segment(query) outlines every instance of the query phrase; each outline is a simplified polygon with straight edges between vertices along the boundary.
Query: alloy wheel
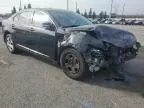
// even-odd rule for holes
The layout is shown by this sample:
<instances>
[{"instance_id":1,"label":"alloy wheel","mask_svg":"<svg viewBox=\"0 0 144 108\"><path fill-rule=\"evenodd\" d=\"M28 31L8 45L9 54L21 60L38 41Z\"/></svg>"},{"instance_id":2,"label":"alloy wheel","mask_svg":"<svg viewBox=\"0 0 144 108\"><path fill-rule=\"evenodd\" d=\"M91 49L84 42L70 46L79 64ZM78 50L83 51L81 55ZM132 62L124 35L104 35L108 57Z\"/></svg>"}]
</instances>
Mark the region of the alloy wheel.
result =
<instances>
[{"instance_id":1,"label":"alloy wheel","mask_svg":"<svg viewBox=\"0 0 144 108\"><path fill-rule=\"evenodd\" d=\"M72 74L78 74L80 71L80 63L76 55L72 54L67 54L65 58L64 59L64 65L67 70L68 71Z\"/></svg>"}]
</instances>

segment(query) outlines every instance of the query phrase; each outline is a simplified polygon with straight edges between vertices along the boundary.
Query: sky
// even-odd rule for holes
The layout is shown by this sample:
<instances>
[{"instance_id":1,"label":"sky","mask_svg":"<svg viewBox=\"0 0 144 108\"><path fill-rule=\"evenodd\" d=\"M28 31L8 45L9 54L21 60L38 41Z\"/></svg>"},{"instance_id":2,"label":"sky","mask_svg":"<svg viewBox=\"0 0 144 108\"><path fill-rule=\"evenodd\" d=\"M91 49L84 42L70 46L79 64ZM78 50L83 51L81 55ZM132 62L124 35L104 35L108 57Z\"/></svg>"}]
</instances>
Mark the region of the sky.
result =
<instances>
[{"instance_id":1,"label":"sky","mask_svg":"<svg viewBox=\"0 0 144 108\"><path fill-rule=\"evenodd\" d=\"M84 12L86 10L90 11L88 10L91 8L97 12L95 13L99 14L100 11L106 11L109 15L110 11L111 0L69 0L69 9L73 11L75 11L76 8L75 1L77 1L78 7L80 10L80 11ZM113 12L115 12L119 14L122 14L122 12L124 4L125 2L125 9L124 14L143 14L144 16L144 0L114 0L113 7ZM22 0L20 1L22 1L22 6L23 8L24 4L28 4L30 2L33 8L53 8L62 9L66 9L66 1L68 0ZM19 2L20 0L5 0L0 0L0 13L6 13L11 12L12 7L15 6L18 10L19 6Z\"/></svg>"}]
</instances>

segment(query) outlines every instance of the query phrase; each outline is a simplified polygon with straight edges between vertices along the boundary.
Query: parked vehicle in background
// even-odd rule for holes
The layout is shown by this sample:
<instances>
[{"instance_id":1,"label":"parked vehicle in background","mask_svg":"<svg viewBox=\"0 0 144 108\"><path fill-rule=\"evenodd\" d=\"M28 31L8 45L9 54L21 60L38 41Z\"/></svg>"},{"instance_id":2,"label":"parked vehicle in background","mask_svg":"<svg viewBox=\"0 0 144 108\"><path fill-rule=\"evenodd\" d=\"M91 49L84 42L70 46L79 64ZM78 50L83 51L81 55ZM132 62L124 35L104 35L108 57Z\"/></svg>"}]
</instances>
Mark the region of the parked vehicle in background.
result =
<instances>
[{"instance_id":1,"label":"parked vehicle in background","mask_svg":"<svg viewBox=\"0 0 144 108\"><path fill-rule=\"evenodd\" d=\"M61 65L63 70L66 75L73 79L79 79L83 78L89 74L89 72L97 72L102 68L111 67L112 69L117 67L121 65L126 61L135 58L139 49L140 45L137 41L135 36L130 32L114 28L102 25L93 25L89 20L82 16L76 13L69 11L64 10L46 9L29 9L18 12L7 20L7 22L4 22L3 29L4 36L3 34L4 41L10 53L15 53L20 50L24 50L52 60Z\"/></svg>"},{"instance_id":2,"label":"parked vehicle in background","mask_svg":"<svg viewBox=\"0 0 144 108\"><path fill-rule=\"evenodd\" d=\"M112 24L125 24L125 19L123 18L121 19L113 19Z\"/></svg>"},{"instance_id":3,"label":"parked vehicle in background","mask_svg":"<svg viewBox=\"0 0 144 108\"><path fill-rule=\"evenodd\" d=\"M99 24L98 20L96 19L95 19L91 22L94 24Z\"/></svg>"},{"instance_id":4,"label":"parked vehicle in background","mask_svg":"<svg viewBox=\"0 0 144 108\"><path fill-rule=\"evenodd\" d=\"M134 25L143 25L144 23L144 21L140 20L136 20L134 23Z\"/></svg>"},{"instance_id":5,"label":"parked vehicle in background","mask_svg":"<svg viewBox=\"0 0 144 108\"><path fill-rule=\"evenodd\" d=\"M118 18L116 21L116 19L112 21L112 24L121 24L120 20Z\"/></svg>"},{"instance_id":6,"label":"parked vehicle in background","mask_svg":"<svg viewBox=\"0 0 144 108\"><path fill-rule=\"evenodd\" d=\"M144 25L144 20L142 20L142 25Z\"/></svg>"},{"instance_id":7,"label":"parked vehicle in background","mask_svg":"<svg viewBox=\"0 0 144 108\"><path fill-rule=\"evenodd\" d=\"M93 22L93 19L92 18L88 18L89 21Z\"/></svg>"},{"instance_id":8,"label":"parked vehicle in background","mask_svg":"<svg viewBox=\"0 0 144 108\"><path fill-rule=\"evenodd\" d=\"M91 22L94 24L101 24L101 20L103 19L101 19L97 18L99 19L95 19Z\"/></svg>"},{"instance_id":9,"label":"parked vehicle in background","mask_svg":"<svg viewBox=\"0 0 144 108\"><path fill-rule=\"evenodd\" d=\"M2 25L2 17L0 17L0 28Z\"/></svg>"},{"instance_id":10,"label":"parked vehicle in background","mask_svg":"<svg viewBox=\"0 0 144 108\"><path fill-rule=\"evenodd\" d=\"M112 19L108 19L103 23L108 24L112 24L113 20Z\"/></svg>"},{"instance_id":11,"label":"parked vehicle in background","mask_svg":"<svg viewBox=\"0 0 144 108\"><path fill-rule=\"evenodd\" d=\"M103 19L102 18L101 23L105 23L105 21L109 20L107 19Z\"/></svg>"},{"instance_id":12,"label":"parked vehicle in background","mask_svg":"<svg viewBox=\"0 0 144 108\"><path fill-rule=\"evenodd\" d=\"M136 20L126 20L125 23L125 25L134 25Z\"/></svg>"}]
</instances>

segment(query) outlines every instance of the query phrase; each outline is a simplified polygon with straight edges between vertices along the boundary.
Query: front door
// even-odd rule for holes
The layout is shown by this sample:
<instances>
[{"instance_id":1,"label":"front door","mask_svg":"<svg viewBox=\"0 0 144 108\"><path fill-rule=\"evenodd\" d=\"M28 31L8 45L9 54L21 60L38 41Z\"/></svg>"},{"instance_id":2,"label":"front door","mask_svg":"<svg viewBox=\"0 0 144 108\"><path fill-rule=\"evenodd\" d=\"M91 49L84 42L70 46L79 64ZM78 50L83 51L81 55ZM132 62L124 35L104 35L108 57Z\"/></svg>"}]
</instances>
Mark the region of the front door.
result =
<instances>
[{"instance_id":1,"label":"front door","mask_svg":"<svg viewBox=\"0 0 144 108\"><path fill-rule=\"evenodd\" d=\"M37 51L52 58L55 56L55 50L56 52L55 45L55 31L53 30L47 29L42 25L48 23L52 23L49 16L48 15L44 13L39 11L35 11L33 18L33 20L31 28L32 29L30 35L31 35L37 39L36 42L37 40Z\"/></svg>"},{"instance_id":2,"label":"front door","mask_svg":"<svg viewBox=\"0 0 144 108\"><path fill-rule=\"evenodd\" d=\"M21 13L18 15L18 21L15 21L14 29L15 28L16 29L16 33L15 37L16 43L23 46L27 46L27 42L29 42L30 38L28 38L29 32L29 27L32 21L33 12L31 11L25 11Z\"/></svg>"}]
</instances>

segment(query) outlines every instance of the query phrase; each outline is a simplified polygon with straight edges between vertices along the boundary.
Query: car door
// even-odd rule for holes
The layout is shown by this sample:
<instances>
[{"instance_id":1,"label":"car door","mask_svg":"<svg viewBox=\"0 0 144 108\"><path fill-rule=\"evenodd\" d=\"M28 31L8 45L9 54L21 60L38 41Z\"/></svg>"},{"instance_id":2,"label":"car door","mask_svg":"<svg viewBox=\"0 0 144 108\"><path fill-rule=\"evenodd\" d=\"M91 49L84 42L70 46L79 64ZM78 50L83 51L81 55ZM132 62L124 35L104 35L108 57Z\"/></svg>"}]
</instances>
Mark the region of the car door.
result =
<instances>
[{"instance_id":1,"label":"car door","mask_svg":"<svg viewBox=\"0 0 144 108\"><path fill-rule=\"evenodd\" d=\"M17 14L15 15L10 19L9 18L10 25L9 25L11 29L11 32L13 40L15 43L18 43L17 37L22 34L20 33L19 28L19 14Z\"/></svg>"},{"instance_id":2,"label":"car door","mask_svg":"<svg viewBox=\"0 0 144 108\"><path fill-rule=\"evenodd\" d=\"M28 44L34 44L32 41L31 43L32 39L28 37L29 35L30 28L29 27L32 21L33 12L31 11L25 11L21 13L20 13L18 17L18 21L13 24L15 25L12 25L13 27L16 31L15 39L17 44L20 45L28 47Z\"/></svg>"},{"instance_id":3,"label":"car door","mask_svg":"<svg viewBox=\"0 0 144 108\"><path fill-rule=\"evenodd\" d=\"M54 24L48 15L48 14L38 11L35 11L34 13L33 20L31 28L32 30L30 34L37 39L38 39L37 42L37 51L43 54L52 58L54 57L55 51L56 50L55 47L55 26ZM50 29L47 24L49 24L53 25L53 29Z\"/></svg>"}]
</instances>

